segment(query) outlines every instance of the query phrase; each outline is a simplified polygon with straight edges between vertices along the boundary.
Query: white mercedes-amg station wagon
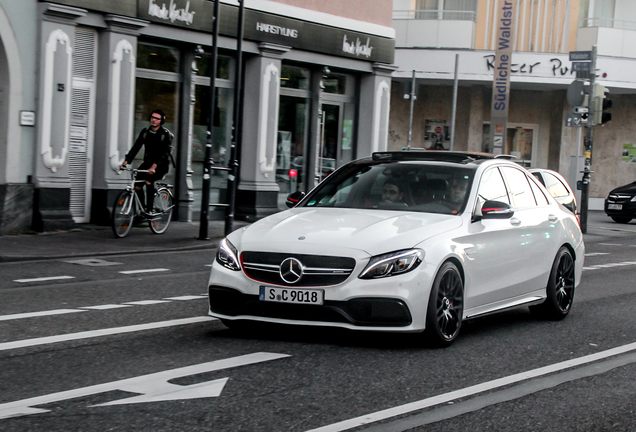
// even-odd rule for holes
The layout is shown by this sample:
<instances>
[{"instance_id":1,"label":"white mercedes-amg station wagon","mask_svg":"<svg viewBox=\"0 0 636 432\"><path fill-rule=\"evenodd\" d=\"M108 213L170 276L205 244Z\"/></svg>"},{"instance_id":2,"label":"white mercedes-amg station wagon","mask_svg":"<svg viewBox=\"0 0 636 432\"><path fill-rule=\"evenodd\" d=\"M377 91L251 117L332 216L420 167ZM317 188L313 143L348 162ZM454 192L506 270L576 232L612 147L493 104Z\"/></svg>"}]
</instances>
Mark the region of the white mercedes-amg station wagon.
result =
<instances>
[{"instance_id":1,"label":"white mercedes-amg station wagon","mask_svg":"<svg viewBox=\"0 0 636 432\"><path fill-rule=\"evenodd\" d=\"M229 234L220 244L209 278L209 314L230 327L252 322L341 327L346 329L392 332L422 332L434 345L447 346L458 337L463 320L524 305L538 316L559 320L571 311L575 289L580 282L584 259L584 242L577 218L553 199L532 174L506 157L458 152L412 151L375 153L370 157L343 165L309 193L293 192L286 201L292 207Z\"/></svg>"}]
</instances>

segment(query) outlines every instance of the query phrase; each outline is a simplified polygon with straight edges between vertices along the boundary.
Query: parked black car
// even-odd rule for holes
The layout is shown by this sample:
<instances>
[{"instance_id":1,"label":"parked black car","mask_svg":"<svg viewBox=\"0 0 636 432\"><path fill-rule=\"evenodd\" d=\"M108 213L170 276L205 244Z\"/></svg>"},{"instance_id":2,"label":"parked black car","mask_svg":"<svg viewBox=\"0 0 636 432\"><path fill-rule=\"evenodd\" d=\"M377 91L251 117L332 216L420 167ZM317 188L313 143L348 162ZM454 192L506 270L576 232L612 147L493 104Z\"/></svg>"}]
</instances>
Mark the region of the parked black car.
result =
<instances>
[{"instance_id":1,"label":"parked black car","mask_svg":"<svg viewBox=\"0 0 636 432\"><path fill-rule=\"evenodd\" d=\"M604 207L604 212L616 222L625 224L630 222L636 215L636 182L635 182L613 189L605 200Z\"/></svg>"},{"instance_id":2,"label":"parked black car","mask_svg":"<svg viewBox=\"0 0 636 432\"><path fill-rule=\"evenodd\" d=\"M573 213L577 215L577 205L576 198L571 188L566 180L557 172L551 170L539 168L529 168L529 171L545 186L548 191L556 200L558 202L563 205Z\"/></svg>"}]
</instances>

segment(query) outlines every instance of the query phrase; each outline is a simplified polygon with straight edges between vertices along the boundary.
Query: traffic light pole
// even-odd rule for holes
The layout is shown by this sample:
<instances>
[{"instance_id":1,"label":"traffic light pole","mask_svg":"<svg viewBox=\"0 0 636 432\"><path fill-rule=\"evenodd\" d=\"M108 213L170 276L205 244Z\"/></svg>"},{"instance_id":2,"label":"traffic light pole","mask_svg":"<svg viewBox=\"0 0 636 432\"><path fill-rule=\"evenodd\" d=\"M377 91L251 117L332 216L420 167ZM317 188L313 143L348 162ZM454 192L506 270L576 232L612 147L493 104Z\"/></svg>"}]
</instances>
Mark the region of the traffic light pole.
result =
<instances>
[{"instance_id":1,"label":"traffic light pole","mask_svg":"<svg viewBox=\"0 0 636 432\"><path fill-rule=\"evenodd\" d=\"M592 153L593 147L593 137L592 133L594 114L593 90L595 85L596 71L596 60L597 46L593 45L592 50L590 69L590 95L588 99L588 121L586 125L586 134L584 138L585 154L585 162L583 170L580 210L579 214L580 220L580 224L582 233L586 233L587 229L589 194L589 189L591 174Z\"/></svg>"}]
</instances>

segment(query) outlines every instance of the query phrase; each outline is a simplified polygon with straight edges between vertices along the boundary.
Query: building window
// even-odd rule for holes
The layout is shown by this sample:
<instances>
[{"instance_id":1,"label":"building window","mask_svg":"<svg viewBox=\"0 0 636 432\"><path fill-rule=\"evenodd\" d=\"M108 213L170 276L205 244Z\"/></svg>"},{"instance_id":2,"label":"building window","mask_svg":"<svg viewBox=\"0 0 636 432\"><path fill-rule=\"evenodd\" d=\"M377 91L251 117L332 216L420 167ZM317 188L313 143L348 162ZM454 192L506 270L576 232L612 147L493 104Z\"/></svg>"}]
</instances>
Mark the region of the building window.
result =
<instances>
[{"instance_id":1,"label":"building window","mask_svg":"<svg viewBox=\"0 0 636 432\"><path fill-rule=\"evenodd\" d=\"M179 101L180 97L179 86L181 78L178 72L179 66L179 51L173 48L143 43L139 43L137 47L135 98L134 133L133 142L138 136L142 129L149 126L149 116L154 109L162 109L166 115L165 127L178 137ZM171 167L166 177L166 181L174 184L175 174L175 169ZM176 162L178 152L176 148L179 144L175 137L173 156ZM139 163L143 158L143 152L139 152L136 159Z\"/></svg>"},{"instance_id":2,"label":"building window","mask_svg":"<svg viewBox=\"0 0 636 432\"><path fill-rule=\"evenodd\" d=\"M300 67L283 66L281 74L280 84L282 88L287 88L303 90L308 90L309 88L310 74L308 70Z\"/></svg>"},{"instance_id":3,"label":"building window","mask_svg":"<svg viewBox=\"0 0 636 432\"><path fill-rule=\"evenodd\" d=\"M193 82L195 86L194 94L195 98L194 107L192 133L192 154L191 159L193 202L194 211L200 211L202 196L202 182L208 126L208 122L210 114L210 81L209 72L210 54L206 53L196 59L195 76ZM214 111L214 116L212 120L212 153L213 167L228 167L232 135L233 113L233 83L231 79L234 73L234 60L229 56L218 55L215 81L216 89ZM211 173L210 197L209 204L223 204L227 202L227 172L213 169ZM224 208L211 206L211 210L220 214L224 214Z\"/></svg>"},{"instance_id":4,"label":"building window","mask_svg":"<svg viewBox=\"0 0 636 432\"><path fill-rule=\"evenodd\" d=\"M179 64L179 52L175 49L139 43L137 49L137 68L149 69L154 70L177 73Z\"/></svg>"},{"instance_id":5,"label":"building window","mask_svg":"<svg viewBox=\"0 0 636 432\"><path fill-rule=\"evenodd\" d=\"M329 73L324 76L322 81L323 87L324 85L323 91L324 93L345 95L347 91L347 85L346 87L347 78L345 75L335 74Z\"/></svg>"}]
</instances>

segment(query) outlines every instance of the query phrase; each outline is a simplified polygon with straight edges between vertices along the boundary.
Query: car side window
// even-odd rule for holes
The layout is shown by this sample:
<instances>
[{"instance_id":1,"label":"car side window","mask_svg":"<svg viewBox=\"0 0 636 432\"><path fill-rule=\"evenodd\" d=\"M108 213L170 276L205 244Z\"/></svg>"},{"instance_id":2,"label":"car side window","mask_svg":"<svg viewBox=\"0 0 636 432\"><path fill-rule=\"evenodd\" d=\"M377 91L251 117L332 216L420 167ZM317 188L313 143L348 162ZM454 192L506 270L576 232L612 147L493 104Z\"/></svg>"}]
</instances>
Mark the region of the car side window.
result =
<instances>
[{"instance_id":1,"label":"car side window","mask_svg":"<svg viewBox=\"0 0 636 432\"><path fill-rule=\"evenodd\" d=\"M548 205L549 201L545 194L537 184L536 182L532 181L531 177L530 180L530 184L536 200L538 206Z\"/></svg>"},{"instance_id":2,"label":"car side window","mask_svg":"<svg viewBox=\"0 0 636 432\"><path fill-rule=\"evenodd\" d=\"M561 197L568 196L569 194L568 190L562 182L562 181L555 176L549 173L544 173L544 179L546 188L550 194L554 197Z\"/></svg>"},{"instance_id":3,"label":"car side window","mask_svg":"<svg viewBox=\"0 0 636 432\"><path fill-rule=\"evenodd\" d=\"M502 167L502 171L506 181L511 197L513 203L513 207L520 209L534 207L537 205L528 179L525 173L519 169L511 167Z\"/></svg>"},{"instance_id":4,"label":"car side window","mask_svg":"<svg viewBox=\"0 0 636 432\"><path fill-rule=\"evenodd\" d=\"M486 171L485 171L481 178L478 191L478 203L481 204L487 200L494 200L504 202L510 204L506 187L500 172L498 168L492 168Z\"/></svg>"}]
</instances>

